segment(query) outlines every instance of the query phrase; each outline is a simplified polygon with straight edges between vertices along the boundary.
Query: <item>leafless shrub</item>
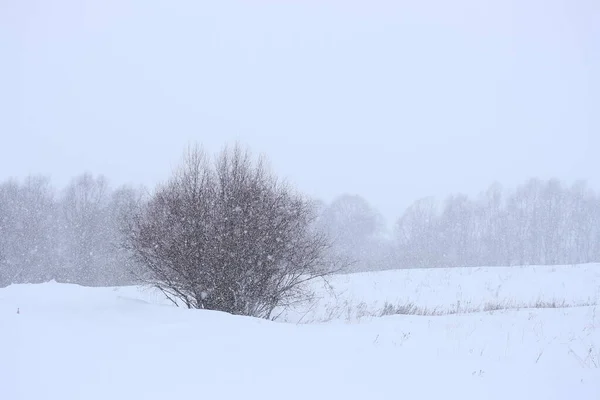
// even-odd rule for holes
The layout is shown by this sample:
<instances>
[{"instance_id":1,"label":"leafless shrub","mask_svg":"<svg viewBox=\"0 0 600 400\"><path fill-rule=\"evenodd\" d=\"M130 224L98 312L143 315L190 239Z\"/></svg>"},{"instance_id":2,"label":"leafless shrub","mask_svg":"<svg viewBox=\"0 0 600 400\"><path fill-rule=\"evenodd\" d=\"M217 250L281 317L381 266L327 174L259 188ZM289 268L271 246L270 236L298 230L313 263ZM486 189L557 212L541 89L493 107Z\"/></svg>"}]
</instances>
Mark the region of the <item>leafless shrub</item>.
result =
<instances>
[{"instance_id":1,"label":"leafless shrub","mask_svg":"<svg viewBox=\"0 0 600 400\"><path fill-rule=\"evenodd\" d=\"M181 166L167 183L158 188L148 203L131 220L127 229L127 244L145 271L140 277L142 281L159 289L176 304L182 303L189 308L211 309L235 314L271 318L275 307L283 308L305 301L310 294L306 283L318 278L323 278L342 267L342 263L329 259L326 255L330 244L327 237L313 228L314 213L312 203L283 183L270 173L262 158L255 161L249 152L237 145L231 149L226 148L213 161L197 146L190 147Z\"/></svg>"}]
</instances>

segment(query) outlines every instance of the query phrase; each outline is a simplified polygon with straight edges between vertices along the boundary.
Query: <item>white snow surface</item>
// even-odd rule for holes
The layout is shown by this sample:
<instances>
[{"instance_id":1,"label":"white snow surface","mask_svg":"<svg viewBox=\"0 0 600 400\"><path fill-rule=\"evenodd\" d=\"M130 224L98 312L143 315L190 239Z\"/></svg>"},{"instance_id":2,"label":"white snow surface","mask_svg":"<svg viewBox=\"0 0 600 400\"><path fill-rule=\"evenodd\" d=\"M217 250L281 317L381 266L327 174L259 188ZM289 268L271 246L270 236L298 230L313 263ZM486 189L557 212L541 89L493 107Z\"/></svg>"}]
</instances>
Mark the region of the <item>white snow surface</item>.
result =
<instances>
[{"instance_id":1,"label":"white snow surface","mask_svg":"<svg viewBox=\"0 0 600 400\"><path fill-rule=\"evenodd\" d=\"M336 320L359 320L380 310L386 302L395 305L411 304L438 313L466 313L470 311L498 305L504 308L517 309L542 303L554 303L574 306L600 303L600 264L584 264L580 265L547 266L451 268L409 269L338 275L328 280L327 285L317 283L314 288L316 295L313 302L283 314L282 319L291 322L310 322Z\"/></svg>"},{"instance_id":2,"label":"white snow surface","mask_svg":"<svg viewBox=\"0 0 600 400\"><path fill-rule=\"evenodd\" d=\"M441 316L396 315L378 318L358 318L350 311L332 316L328 309L339 307L348 310L363 303L374 310L384 302L408 301L421 306L455 309L458 302L477 306L491 301L523 303L540 299L597 304L600 284L600 264L582 266L406 270L344 275L332 279L333 292L319 291L316 302L307 311L297 310L286 314L282 323L201 310L188 310L171 306L153 292L133 287L111 288L89 288L52 282L39 285L14 285L0 290L0 400L48 399L53 400L187 399L194 398L227 399L364 399L457 399L464 400L499 399L507 400L600 399L600 311L594 305L563 308L505 310L490 312L464 312ZM309 321L330 320L318 323L296 323Z\"/></svg>"}]
</instances>

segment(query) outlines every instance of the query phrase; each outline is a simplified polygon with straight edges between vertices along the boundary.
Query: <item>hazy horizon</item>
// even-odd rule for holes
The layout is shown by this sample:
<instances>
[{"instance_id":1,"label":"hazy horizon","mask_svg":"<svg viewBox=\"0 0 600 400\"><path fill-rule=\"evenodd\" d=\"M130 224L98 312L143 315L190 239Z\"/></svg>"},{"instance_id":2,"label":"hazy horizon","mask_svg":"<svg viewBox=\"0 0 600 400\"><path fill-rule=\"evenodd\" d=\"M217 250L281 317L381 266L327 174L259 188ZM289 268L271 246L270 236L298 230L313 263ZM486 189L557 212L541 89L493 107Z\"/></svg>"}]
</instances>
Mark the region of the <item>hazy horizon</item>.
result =
<instances>
[{"instance_id":1,"label":"hazy horizon","mask_svg":"<svg viewBox=\"0 0 600 400\"><path fill-rule=\"evenodd\" d=\"M328 201L344 193L362 195L391 222L416 199L428 196L442 197L457 192L475 195L496 181L510 188L532 177L560 179L566 183L583 180L600 190L600 159L595 155L600 147L600 77L600 5L593 1L507 2L495 4L461 0L450 5L439 0L407 5L389 1L359 2L260 2L225 1L213 4L124 1L7 2L0 4L0 51L10 62L0 63L0 180L32 174L48 174L59 187L84 171L105 175L112 184L139 183L150 186L167 178L189 141L198 141L211 153L236 140L269 157L274 170L309 195Z\"/></svg>"}]
</instances>

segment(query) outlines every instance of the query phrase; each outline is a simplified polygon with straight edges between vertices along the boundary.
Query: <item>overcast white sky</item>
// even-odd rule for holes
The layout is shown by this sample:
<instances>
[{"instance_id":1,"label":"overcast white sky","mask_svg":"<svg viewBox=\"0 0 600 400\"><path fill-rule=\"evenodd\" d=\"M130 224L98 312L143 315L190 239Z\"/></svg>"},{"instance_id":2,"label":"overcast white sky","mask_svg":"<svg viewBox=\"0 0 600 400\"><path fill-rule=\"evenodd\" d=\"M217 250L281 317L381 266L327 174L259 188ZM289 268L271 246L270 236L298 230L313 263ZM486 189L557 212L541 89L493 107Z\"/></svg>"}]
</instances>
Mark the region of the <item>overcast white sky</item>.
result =
<instances>
[{"instance_id":1,"label":"overcast white sky","mask_svg":"<svg viewBox=\"0 0 600 400\"><path fill-rule=\"evenodd\" d=\"M457 192L477 193L496 180L510 187L530 177L558 177L567 181L584 179L600 190L600 1L516 0L487 2L479 0L371 1L147 1L111 0L93 1L0 1L0 179L35 173L50 174L58 186L84 171L105 174L114 185L129 182L151 185L166 178L190 139L204 144L211 152L236 139L269 156L276 171L308 193L326 200L345 192L363 195L389 218L398 216L408 204L419 197Z\"/></svg>"}]
</instances>

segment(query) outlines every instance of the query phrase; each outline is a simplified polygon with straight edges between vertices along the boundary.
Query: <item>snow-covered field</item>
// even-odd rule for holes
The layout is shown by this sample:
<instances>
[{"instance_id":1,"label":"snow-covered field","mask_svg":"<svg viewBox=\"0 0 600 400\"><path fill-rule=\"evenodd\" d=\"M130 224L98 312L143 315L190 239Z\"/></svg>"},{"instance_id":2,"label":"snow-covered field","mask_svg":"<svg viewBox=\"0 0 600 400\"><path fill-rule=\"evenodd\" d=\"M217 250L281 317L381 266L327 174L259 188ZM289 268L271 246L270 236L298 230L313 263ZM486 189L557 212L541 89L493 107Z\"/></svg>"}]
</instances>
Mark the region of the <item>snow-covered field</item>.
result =
<instances>
[{"instance_id":1,"label":"snow-covered field","mask_svg":"<svg viewBox=\"0 0 600 400\"><path fill-rule=\"evenodd\" d=\"M339 275L329 280L330 289L323 285L315 285L316 296L313 303L283 315L282 319L292 322L317 322L333 320L360 320L379 313L386 302L393 305L413 305L422 311L435 314L455 313L462 314L475 311L499 308L512 309L556 305L576 306L600 304L600 264L586 264L584 265L509 267L450 268L428 269L410 269Z\"/></svg>"},{"instance_id":2,"label":"snow-covered field","mask_svg":"<svg viewBox=\"0 0 600 400\"><path fill-rule=\"evenodd\" d=\"M215 399L458 399L462 400L501 399L600 399L600 311L593 304L600 302L600 265L551 267L408 270L346 275L332 279L333 292L319 290L312 306L283 315L283 322L272 322L214 312L178 309L169 305L153 293L135 288L90 288L52 283L40 285L16 285L0 290L0 400L42 399L133 400L210 398ZM411 303L421 308L452 314L427 316L401 315L372 318L386 301L394 304ZM536 309L523 305L563 303L577 307ZM492 303L520 309L473 312Z\"/></svg>"}]
</instances>

